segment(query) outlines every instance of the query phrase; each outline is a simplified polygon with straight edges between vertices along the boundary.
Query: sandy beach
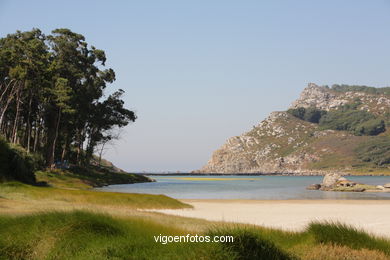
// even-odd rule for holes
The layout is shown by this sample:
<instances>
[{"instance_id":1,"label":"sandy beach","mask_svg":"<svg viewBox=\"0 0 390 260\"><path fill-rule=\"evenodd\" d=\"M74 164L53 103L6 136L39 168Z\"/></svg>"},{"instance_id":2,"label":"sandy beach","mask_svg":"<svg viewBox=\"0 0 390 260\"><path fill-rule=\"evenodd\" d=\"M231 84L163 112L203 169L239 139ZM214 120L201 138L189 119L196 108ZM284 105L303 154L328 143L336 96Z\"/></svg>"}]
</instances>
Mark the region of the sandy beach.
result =
<instances>
[{"instance_id":1,"label":"sandy beach","mask_svg":"<svg viewBox=\"0 0 390 260\"><path fill-rule=\"evenodd\" d=\"M214 221L221 221L252 224L292 231L299 231L304 229L309 222L314 221L337 221L351 225L376 235L390 237L390 201L383 200L379 201L371 200L181 200L184 202L193 205L194 209L166 210L156 210L154 211L173 215L204 219Z\"/></svg>"}]
</instances>

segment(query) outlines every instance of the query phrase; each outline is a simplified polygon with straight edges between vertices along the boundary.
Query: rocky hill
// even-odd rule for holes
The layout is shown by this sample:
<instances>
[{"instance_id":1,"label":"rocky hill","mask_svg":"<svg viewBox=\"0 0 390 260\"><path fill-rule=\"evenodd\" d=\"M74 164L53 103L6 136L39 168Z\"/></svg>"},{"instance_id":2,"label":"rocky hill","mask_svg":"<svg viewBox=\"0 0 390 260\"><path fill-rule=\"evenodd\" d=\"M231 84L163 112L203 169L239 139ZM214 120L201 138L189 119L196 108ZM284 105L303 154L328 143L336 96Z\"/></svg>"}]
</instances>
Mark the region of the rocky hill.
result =
<instances>
[{"instance_id":1,"label":"rocky hill","mask_svg":"<svg viewBox=\"0 0 390 260\"><path fill-rule=\"evenodd\" d=\"M251 130L241 135L228 139L224 145L214 152L211 158L203 168L194 172L207 173L268 173L291 174L322 174L335 171L343 173L362 174L390 174L390 132L388 127L390 120L390 88L376 88L361 86L334 85L330 88L326 86L320 86L310 83L303 91L298 99L293 103L288 111L278 112L272 112L269 116ZM315 120L300 118L296 111L306 111L313 111L320 116L325 114L324 118ZM351 123L344 123L339 113L347 114L346 122L351 119ZM341 125L337 120L342 120Z\"/></svg>"}]
</instances>

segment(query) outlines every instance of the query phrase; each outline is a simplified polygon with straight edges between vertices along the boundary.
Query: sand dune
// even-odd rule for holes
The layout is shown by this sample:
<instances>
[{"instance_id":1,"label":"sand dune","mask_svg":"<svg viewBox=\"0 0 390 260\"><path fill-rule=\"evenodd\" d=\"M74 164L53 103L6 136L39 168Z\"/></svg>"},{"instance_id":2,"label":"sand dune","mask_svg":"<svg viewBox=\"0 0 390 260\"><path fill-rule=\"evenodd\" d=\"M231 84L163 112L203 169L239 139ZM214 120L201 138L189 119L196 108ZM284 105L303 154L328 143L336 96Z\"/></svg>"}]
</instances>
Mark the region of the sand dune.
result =
<instances>
[{"instance_id":1,"label":"sand dune","mask_svg":"<svg viewBox=\"0 0 390 260\"><path fill-rule=\"evenodd\" d=\"M352 225L358 228L361 228L375 235L390 237L390 201L356 200L268 200L261 201L256 200L181 200L192 205L195 209L167 210L155 210L162 213L218 221L245 223L296 231L303 230L310 221L337 221Z\"/></svg>"}]
</instances>

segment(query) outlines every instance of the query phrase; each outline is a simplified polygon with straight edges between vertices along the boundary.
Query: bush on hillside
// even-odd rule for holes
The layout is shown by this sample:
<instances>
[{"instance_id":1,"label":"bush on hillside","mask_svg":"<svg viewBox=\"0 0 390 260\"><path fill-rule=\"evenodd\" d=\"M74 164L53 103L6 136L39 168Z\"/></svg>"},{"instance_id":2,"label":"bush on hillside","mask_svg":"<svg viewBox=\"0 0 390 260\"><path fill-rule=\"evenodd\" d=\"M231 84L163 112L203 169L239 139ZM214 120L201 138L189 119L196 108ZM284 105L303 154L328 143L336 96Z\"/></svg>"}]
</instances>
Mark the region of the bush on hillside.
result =
<instances>
[{"instance_id":1,"label":"bush on hillside","mask_svg":"<svg viewBox=\"0 0 390 260\"><path fill-rule=\"evenodd\" d=\"M377 135L386 131L386 124L384 120L378 118L369 112L362 110L358 110L358 108L361 104L360 99L355 102L341 106L336 110L326 111L311 107L308 108L300 107L293 109L289 109L287 112L300 119L313 123L318 123L322 129L328 129L344 131L348 131L356 135L371 135L369 136ZM386 115L385 118L387 120Z\"/></svg>"},{"instance_id":2,"label":"bush on hillside","mask_svg":"<svg viewBox=\"0 0 390 260\"><path fill-rule=\"evenodd\" d=\"M368 141L361 144L357 147L355 151L360 159L365 162L370 162L377 166L390 166L390 137L383 136L373 138Z\"/></svg>"},{"instance_id":3,"label":"bush on hillside","mask_svg":"<svg viewBox=\"0 0 390 260\"><path fill-rule=\"evenodd\" d=\"M356 110L348 108L342 108L334 111L330 111L324 116L323 116L319 122L319 124L323 129L342 130L351 132L356 135L378 135L386 130L385 125L383 120L378 119L372 114L366 111L360 110Z\"/></svg>"},{"instance_id":4,"label":"bush on hillside","mask_svg":"<svg viewBox=\"0 0 390 260\"><path fill-rule=\"evenodd\" d=\"M302 120L304 120L313 123L319 123L320 120L327 112L323 110L318 109L314 107L305 108L303 107L299 107L295 109L289 109L287 112L296 117Z\"/></svg>"},{"instance_id":5,"label":"bush on hillside","mask_svg":"<svg viewBox=\"0 0 390 260\"><path fill-rule=\"evenodd\" d=\"M26 152L23 148L19 146L9 145L4 139L0 138L0 182L14 180L32 184L36 182L34 172L39 166L39 159L35 156Z\"/></svg>"},{"instance_id":6,"label":"bush on hillside","mask_svg":"<svg viewBox=\"0 0 390 260\"><path fill-rule=\"evenodd\" d=\"M322 117L319 123L322 128L328 129L339 130L352 131L356 129L359 125L365 122L375 118L373 115L365 111L351 110L343 110L339 110L331 111L326 115Z\"/></svg>"},{"instance_id":7,"label":"bush on hillside","mask_svg":"<svg viewBox=\"0 0 390 260\"><path fill-rule=\"evenodd\" d=\"M384 121L379 119L371 119L359 125L355 128L354 133L356 135L368 135L372 136L377 135L385 131L386 130Z\"/></svg>"}]
</instances>

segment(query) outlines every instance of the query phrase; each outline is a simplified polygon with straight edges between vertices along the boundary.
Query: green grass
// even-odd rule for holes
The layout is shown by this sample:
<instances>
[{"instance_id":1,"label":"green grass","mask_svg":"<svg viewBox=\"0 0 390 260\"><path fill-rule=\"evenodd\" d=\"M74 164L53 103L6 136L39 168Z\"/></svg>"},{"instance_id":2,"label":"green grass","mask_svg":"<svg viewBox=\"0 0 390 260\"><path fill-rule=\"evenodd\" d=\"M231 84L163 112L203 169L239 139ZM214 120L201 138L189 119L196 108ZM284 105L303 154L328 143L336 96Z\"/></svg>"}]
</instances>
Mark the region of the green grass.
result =
<instances>
[{"instance_id":1,"label":"green grass","mask_svg":"<svg viewBox=\"0 0 390 260\"><path fill-rule=\"evenodd\" d=\"M99 187L112 184L127 184L143 182L150 182L151 179L142 175L114 171L110 168L104 167L88 166L90 167L73 167L69 169L65 170L59 169L48 171L39 171L35 172L36 178L38 182L42 182L46 183L51 186L55 187L68 188L85 189L95 187Z\"/></svg>"},{"instance_id":2,"label":"green grass","mask_svg":"<svg viewBox=\"0 0 390 260\"><path fill-rule=\"evenodd\" d=\"M16 182L10 182L1 184L0 185L0 197L10 200L23 201L32 201L46 202L57 203L55 202L79 205L95 205L118 206L122 206L127 208L140 209L152 209L171 208L173 209L191 207L190 206L175 199L162 195L138 194L105 192L90 190L78 190L64 189L49 187L41 187L33 186Z\"/></svg>"},{"instance_id":3,"label":"green grass","mask_svg":"<svg viewBox=\"0 0 390 260\"><path fill-rule=\"evenodd\" d=\"M387 259L390 254L390 241L372 236L368 234L345 225L332 223L313 223L303 232L286 232L254 226L233 224L216 224L212 227L202 231L179 228L174 225L170 226L159 223L150 218L143 218L134 216L122 218L82 211L54 212L15 217L9 216L0 216L0 259L272 259ZM229 235L234 237L234 243L156 243L153 236L164 235Z\"/></svg>"},{"instance_id":4,"label":"green grass","mask_svg":"<svg viewBox=\"0 0 390 260\"><path fill-rule=\"evenodd\" d=\"M204 258L211 259L229 259L229 254L223 252L214 246L202 245L191 243L180 244L170 243L165 245L154 242L154 236L161 234L168 235L183 235L189 232L175 228L167 227L137 218L129 218L125 220L115 219L105 215L77 211L75 212L61 213L55 212L14 218L10 217L0 217L0 255L5 259L200 259Z\"/></svg>"}]
</instances>

